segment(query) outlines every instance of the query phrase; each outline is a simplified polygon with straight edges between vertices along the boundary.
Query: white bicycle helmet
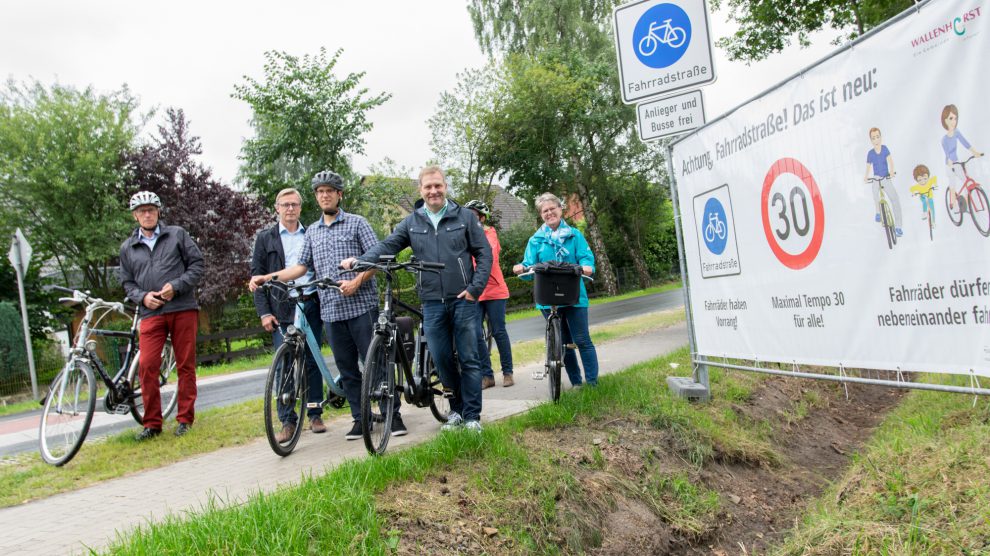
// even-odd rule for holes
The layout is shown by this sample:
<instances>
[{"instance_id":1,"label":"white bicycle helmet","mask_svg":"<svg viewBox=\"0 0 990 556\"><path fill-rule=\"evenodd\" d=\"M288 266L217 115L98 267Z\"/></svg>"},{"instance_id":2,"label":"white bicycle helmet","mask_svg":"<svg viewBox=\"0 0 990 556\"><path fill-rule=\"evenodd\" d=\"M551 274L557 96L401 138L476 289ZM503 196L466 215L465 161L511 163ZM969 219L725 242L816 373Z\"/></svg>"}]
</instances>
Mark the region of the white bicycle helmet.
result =
<instances>
[{"instance_id":1,"label":"white bicycle helmet","mask_svg":"<svg viewBox=\"0 0 990 556\"><path fill-rule=\"evenodd\" d=\"M129 206L129 210L133 211L141 206L150 205L155 205L160 211L162 208L162 204L160 199L157 194L149 191L139 191L130 198Z\"/></svg>"}]
</instances>

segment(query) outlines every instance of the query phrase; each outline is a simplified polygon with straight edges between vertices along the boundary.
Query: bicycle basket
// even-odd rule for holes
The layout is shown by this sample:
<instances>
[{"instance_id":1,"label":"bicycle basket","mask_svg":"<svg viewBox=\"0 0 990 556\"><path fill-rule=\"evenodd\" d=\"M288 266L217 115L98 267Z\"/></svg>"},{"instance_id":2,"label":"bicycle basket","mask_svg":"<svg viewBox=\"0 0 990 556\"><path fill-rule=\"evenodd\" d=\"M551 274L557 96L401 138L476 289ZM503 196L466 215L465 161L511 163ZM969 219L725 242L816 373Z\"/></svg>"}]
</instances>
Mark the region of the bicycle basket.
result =
<instances>
[{"instance_id":1,"label":"bicycle basket","mask_svg":"<svg viewBox=\"0 0 990 556\"><path fill-rule=\"evenodd\" d=\"M578 302L580 297L581 267L570 263L554 262L538 263L533 266L534 276L534 297L536 304L548 306L552 305L561 306L572 305Z\"/></svg>"}]
</instances>

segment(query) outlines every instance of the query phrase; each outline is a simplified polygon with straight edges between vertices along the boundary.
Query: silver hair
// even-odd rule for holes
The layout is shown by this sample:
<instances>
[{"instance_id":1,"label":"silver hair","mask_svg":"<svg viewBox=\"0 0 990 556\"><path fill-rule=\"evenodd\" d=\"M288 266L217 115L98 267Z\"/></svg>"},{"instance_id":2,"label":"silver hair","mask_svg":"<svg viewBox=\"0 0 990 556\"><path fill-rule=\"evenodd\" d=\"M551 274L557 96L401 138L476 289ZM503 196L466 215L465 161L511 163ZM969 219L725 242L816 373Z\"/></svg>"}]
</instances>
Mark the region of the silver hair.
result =
<instances>
[{"instance_id":1,"label":"silver hair","mask_svg":"<svg viewBox=\"0 0 990 556\"><path fill-rule=\"evenodd\" d=\"M555 195L549 192L545 192L537 197L534 202L535 207L539 212L541 209L541 205L547 202L552 202L556 203L559 207L563 208L564 204L563 204L562 200Z\"/></svg>"}]
</instances>

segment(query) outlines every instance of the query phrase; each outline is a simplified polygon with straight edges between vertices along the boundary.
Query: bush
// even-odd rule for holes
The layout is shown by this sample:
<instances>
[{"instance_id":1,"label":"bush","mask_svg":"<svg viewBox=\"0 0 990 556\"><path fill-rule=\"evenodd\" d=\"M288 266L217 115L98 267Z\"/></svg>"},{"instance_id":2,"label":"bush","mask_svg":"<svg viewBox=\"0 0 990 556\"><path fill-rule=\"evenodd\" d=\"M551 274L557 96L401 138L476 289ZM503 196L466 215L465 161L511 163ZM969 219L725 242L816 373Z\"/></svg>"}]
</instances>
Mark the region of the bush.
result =
<instances>
[{"instance_id":1,"label":"bush","mask_svg":"<svg viewBox=\"0 0 990 556\"><path fill-rule=\"evenodd\" d=\"M20 312L14 304L9 302L0 302L0 389L9 394L8 386L14 383L21 384L24 379L29 379L29 371Z\"/></svg>"}]
</instances>

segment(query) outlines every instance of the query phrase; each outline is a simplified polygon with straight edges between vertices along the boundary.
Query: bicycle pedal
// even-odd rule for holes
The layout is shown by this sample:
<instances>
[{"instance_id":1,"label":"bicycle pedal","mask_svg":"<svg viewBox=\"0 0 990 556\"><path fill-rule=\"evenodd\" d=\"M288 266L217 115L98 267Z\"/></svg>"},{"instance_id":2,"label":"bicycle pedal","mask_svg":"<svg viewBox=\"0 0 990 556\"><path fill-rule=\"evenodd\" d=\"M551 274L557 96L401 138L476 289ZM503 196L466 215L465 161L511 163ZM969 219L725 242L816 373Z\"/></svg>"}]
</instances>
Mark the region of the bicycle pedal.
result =
<instances>
[{"instance_id":1,"label":"bicycle pedal","mask_svg":"<svg viewBox=\"0 0 990 556\"><path fill-rule=\"evenodd\" d=\"M571 350L577 349L577 345L573 343L568 343L570 344L564 344L565 349L573 349Z\"/></svg>"},{"instance_id":2,"label":"bicycle pedal","mask_svg":"<svg viewBox=\"0 0 990 556\"><path fill-rule=\"evenodd\" d=\"M307 409L318 409L322 408L323 403L319 402L309 402L305 404Z\"/></svg>"},{"instance_id":3,"label":"bicycle pedal","mask_svg":"<svg viewBox=\"0 0 990 556\"><path fill-rule=\"evenodd\" d=\"M445 388L443 391L443 398L447 399L451 399L454 398L454 394L453 390L447 389Z\"/></svg>"},{"instance_id":4,"label":"bicycle pedal","mask_svg":"<svg viewBox=\"0 0 990 556\"><path fill-rule=\"evenodd\" d=\"M535 380L543 380L545 377L545 373L541 372L533 372L531 377Z\"/></svg>"},{"instance_id":5,"label":"bicycle pedal","mask_svg":"<svg viewBox=\"0 0 990 556\"><path fill-rule=\"evenodd\" d=\"M117 404L112 410L112 414L119 415L125 415L131 412L131 406L127 404Z\"/></svg>"}]
</instances>

